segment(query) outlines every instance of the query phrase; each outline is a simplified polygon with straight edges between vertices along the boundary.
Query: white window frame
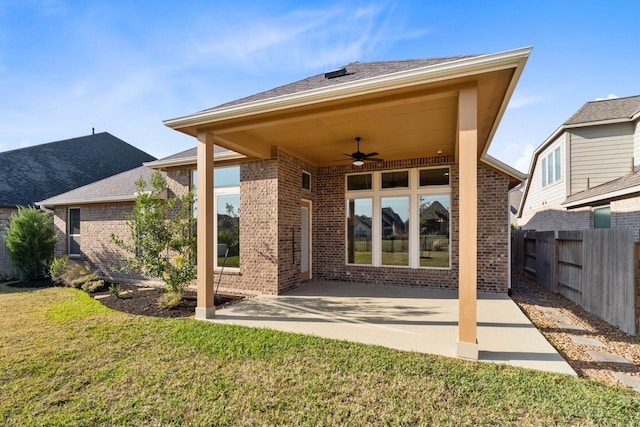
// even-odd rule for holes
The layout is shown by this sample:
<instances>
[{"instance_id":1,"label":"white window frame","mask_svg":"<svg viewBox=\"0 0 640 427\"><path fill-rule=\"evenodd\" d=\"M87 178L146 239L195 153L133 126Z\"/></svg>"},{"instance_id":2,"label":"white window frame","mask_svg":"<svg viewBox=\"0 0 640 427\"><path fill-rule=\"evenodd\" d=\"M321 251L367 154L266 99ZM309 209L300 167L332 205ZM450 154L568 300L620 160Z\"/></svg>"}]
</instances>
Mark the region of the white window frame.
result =
<instances>
[{"instance_id":1,"label":"white window frame","mask_svg":"<svg viewBox=\"0 0 640 427\"><path fill-rule=\"evenodd\" d=\"M67 212L67 253L70 258L78 258L82 256L81 247L81 242L77 245L81 248L79 253L71 253L71 241L72 237L81 237L81 233L75 234L71 233L71 210L78 210L79 228L81 231L81 207L73 207L68 207Z\"/></svg>"},{"instance_id":2,"label":"white window frame","mask_svg":"<svg viewBox=\"0 0 640 427\"><path fill-rule=\"evenodd\" d=\"M345 195L344 199L346 214L348 210L348 199L372 199L372 264L361 264L349 263L347 250L348 244L348 222L345 215L344 239L345 245L345 264L349 266L362 266L409 269L447 270L452 269L451 236L451 217L449 224L449 267L441 267L420 266L420 234L415 224L419 224L419 197L425 195L447 195L451 204L451 167L447 165L429 167L422 167L407 169L386 170L366 172L372 174L372 190L348 190L348 176L355 175L362 175L363 171L346 174L344 180ZM382 198L391 197L406 197L409 197L409 266L391 265L382 265L382 223L381 218ZM427 169L448 169L449 177L449 185L419 186L420 171ZM409 170L409 188L394 188L382 189L382 173L404 171Z\"/></svg>"},{"instance_id":3,"label":"white window frame","mask_svg":"<svg viewBox=\"0 0 640 427\"><path fill-rule=\"evenodd\" d=\"M214 189L214 213L215 211L214 220L214 269L219 269L223 267L218 265L218 258L225 255L223 254L218 254L218 202L218 196L225 195L236 195L240 196L240 186L230 186L228 187L222 187ZM234 271L239 271L241 267L235 267L225 266L225 270ZM238 232L240 233L240 229Z\"/></svg>"},{"instance_id":4,"label":"white window frame","mask_svg":"<svg viewBox=\"0 0 640 427\"><path fill-rule=\"evenodd\" d=\"M549 150L545 156L541 160L541 170L542 188L546 188L562 181L562 153L561 146L556 146ZM549 175L551 172L551 178Z\"/></svg>"},{"instance_id":5,"label":"white window frame","mask_svg":"<svg viewBox=\"0 0 640 427\"><path fill-rule=\"evenodd\" d=\"M237 195L241 197L240 188L240 184L232 186L215 187L215 180L214 183L214 234L214 270L222 269L222 266L218 266L218 227L217 200L219 195ZM193 213L194 217L197 217L197 169L191 169L191 189L194 190L194 196ZM225 271L238 272L240 271L240 267L235 267L225 266ZM222 167L241 167L238 165L230 165Z\"/></svg>"}]
</instances>

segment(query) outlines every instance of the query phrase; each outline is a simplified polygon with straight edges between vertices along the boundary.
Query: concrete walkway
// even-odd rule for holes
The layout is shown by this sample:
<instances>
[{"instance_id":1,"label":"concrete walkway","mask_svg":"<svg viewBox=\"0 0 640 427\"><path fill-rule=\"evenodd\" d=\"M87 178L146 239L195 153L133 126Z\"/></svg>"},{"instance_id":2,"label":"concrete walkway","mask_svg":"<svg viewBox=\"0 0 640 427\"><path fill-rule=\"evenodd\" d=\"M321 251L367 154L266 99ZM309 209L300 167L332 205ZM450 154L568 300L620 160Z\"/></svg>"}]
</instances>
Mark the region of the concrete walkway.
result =
<instances>
[{"instance_id":1,"label":"concrete walkway","mask_svg":"<svg viewBox=\"0 0 640 427\"><path fill-rule=\"evenodd\" d=\"M286 295L276 296L261 295L216 311L214 322L256 327L265 327L283 331L317 335L323 337L384 346L396 349L455 357L457 334L458 308L457 292L412 288L402 288L332 282L310 281ZM480 360L504 363L533 369L576 375L573 370L537 330L507 295L478 294L478 339Z\"/></svg>"}]
</instances>

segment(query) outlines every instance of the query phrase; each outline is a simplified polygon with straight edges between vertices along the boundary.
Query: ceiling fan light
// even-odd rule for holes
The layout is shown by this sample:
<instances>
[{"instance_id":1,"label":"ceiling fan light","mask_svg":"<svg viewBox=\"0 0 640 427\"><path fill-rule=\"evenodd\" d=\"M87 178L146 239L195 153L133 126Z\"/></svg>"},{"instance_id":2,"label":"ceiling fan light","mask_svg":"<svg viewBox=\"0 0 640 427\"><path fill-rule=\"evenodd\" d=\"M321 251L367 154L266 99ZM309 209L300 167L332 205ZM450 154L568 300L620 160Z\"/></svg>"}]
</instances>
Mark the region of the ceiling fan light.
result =
<instances>
[{"instance_id":1,"label":"ceiling fan light","mask_svg":"<svg viewBox=\"0 0 640 427\"><path fill-rule=\"evenodd\" d=\"M364 165L364 161L362 160L354 160L352 164L355 166L360 166Z\"/></svg>"}]
</instances>

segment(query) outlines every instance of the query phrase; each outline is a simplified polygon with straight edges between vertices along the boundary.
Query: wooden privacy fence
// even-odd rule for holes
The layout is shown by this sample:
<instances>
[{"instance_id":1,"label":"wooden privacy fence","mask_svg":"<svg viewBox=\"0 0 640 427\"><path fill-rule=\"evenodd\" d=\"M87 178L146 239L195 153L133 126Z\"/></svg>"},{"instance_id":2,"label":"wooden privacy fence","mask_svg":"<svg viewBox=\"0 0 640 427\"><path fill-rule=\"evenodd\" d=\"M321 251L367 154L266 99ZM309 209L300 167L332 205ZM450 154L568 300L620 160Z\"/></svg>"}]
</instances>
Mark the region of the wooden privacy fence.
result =
<instances>
[{"instance_id":1,"label":"wooden privacy fence","mask_svg":"<svg viewBox=\"0 0 640 427\"><path fill-rule=\"evenodd\" d=\"M611 324L632 335L636 335L638 331L638 304L637 297L640 261L640 245L634 241L634 229L598 229L593 230L536 232L532 231L512 231L512 268L514 272L523 273L534 277L538 284L554 292L559 293Z\"/></svg>"},{"instance_id":2,"label":"wooden privacy fence","mask_svg":"<svg viewBox=\"0 0 640 427\"><path fill-rule=\"evenodd\" d=\"M5 243L4 235L5 237L5 231L0 227L0 280L17 277L17 273L10 259L9 253Z\"/></svg>"}]
</instances>

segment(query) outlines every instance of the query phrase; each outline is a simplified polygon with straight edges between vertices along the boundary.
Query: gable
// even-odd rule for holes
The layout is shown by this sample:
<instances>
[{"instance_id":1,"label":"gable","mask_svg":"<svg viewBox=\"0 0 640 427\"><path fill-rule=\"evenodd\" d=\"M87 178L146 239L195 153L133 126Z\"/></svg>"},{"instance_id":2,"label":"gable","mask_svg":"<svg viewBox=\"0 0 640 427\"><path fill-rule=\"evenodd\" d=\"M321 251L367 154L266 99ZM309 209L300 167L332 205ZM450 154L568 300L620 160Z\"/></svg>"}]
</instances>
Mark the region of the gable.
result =
<instances>
[{"instance_id":1,"label":"gable","mask_svg":"<svg viewBox=\"0 0 640 427\"><path fill-rule=\"evenodd\" d=\"M74 189L139 166L144 162L155 160L152 156L108 133L104 132L91 135L34 146L0 153L0 164L4 165L0 173L0 206L30 205L42 200Z\"/></svg>"}]
</instances>

